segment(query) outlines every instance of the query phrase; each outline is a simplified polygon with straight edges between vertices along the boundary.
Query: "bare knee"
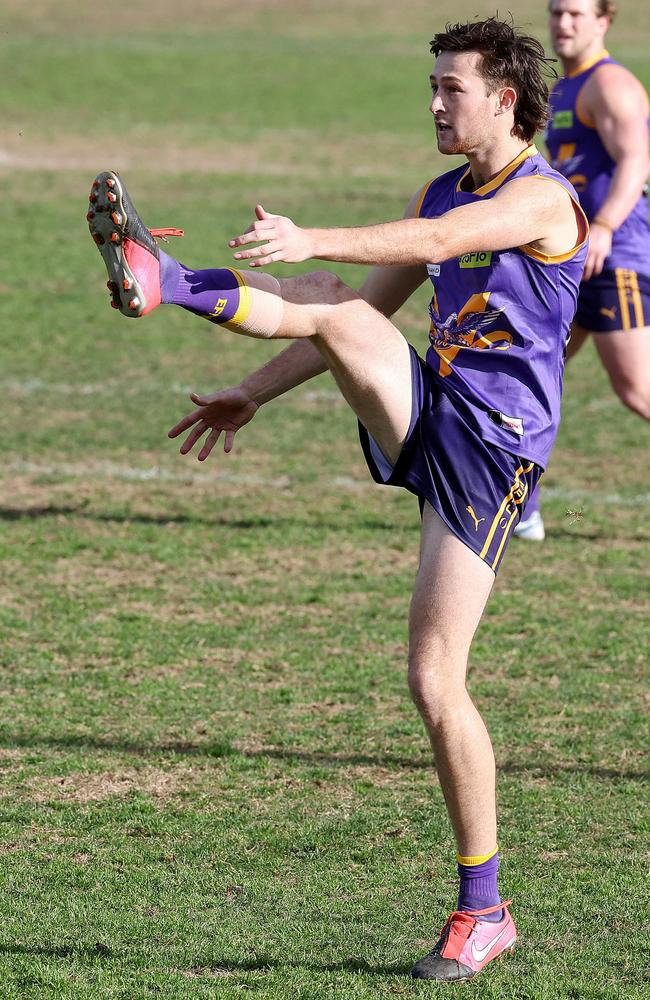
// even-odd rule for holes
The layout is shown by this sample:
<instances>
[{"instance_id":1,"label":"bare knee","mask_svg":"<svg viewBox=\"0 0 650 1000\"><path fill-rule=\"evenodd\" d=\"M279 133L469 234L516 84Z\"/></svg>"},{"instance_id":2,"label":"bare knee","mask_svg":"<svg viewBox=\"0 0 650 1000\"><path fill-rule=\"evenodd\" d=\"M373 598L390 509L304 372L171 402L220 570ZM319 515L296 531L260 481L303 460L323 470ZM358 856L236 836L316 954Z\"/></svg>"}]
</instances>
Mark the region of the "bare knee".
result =
<instances>
[{"instance_id":1,"label":"bare knee","mask_svg":"<svg viewBox=\"0 0 650 1000\"><path fill-rule=\"evenodd\" d=\"M421 716L428 726L434 729L441 725L446 718L457 709L467 696L465 685L466 658L460 655L441 640L427 643L426 649L415 647L410 650L408 669L408 683L411 696Z\"/></svg>"},{"instance_id":2,"label":"bare knee","mask_svg":"<svg viewBox=\"0 0 650 1000\"><path fill-rule=\"evenodd\" d=\"M631 380L623 379L612 379L612 385L618 397L625 406L633 412L645 419L650 421L650 381L646 384L640 384Z\"/></svg>"},{"instance_id":3,"label":"bare knee","mask_svg":"<svg viewBox=\"0 0 650 1000\"><path fill-rule=\"evenodd\" d=\"M343 302L356 300L360 297L334 273L326 270L318 270L286 280L283 284L283 297L285 301L303 305L307 304L316 305L336 305Z\"/></svg>"}]
</instances>

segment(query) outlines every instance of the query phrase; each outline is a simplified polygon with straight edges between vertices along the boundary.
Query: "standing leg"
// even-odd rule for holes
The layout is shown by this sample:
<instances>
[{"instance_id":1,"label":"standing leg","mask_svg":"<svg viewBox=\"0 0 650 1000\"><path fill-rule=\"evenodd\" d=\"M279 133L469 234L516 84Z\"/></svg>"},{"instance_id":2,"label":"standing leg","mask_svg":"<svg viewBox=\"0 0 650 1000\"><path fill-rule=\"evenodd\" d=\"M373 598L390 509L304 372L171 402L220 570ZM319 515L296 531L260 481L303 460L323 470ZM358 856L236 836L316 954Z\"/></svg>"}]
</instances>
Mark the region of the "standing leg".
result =
<instances>
[{"instance_id":1,"label":"standing leg","mask_svg":"<svg viewBox=\"0 0 650 1000\"><path fill-rule=\"evenodd\" d=\"M420 564L412 600L410 620L409 683L412 696L425 723L456 841L461 880L457 911L449 918L433 951L416 963L411 974L416 978L451 981L471 978L490 961L513 946L517 933L506 905L502 904L496 882L498 866L494 753L487 729L467 690L466 674L469 649L494 581L493 571L452 533L428 504L424 507Z\"/></svg>"},{"instance_id":2,"label":"standing leg","mask_svg":"<svg viewBox=\"0 0 650 1000\"><path fill-rule=\"evenodd\" d=\"M456 839L458 853L463 856L485 856L496 848L495 765L491 742L485 726L466 688L466 674L469 649L494 581L494 574L487 564L458 539L427 503L423 518L420 564L412 599L410 619L409 684L412 695L425 724L432 745L441 784Z\"/></svg>"}]
</instances>

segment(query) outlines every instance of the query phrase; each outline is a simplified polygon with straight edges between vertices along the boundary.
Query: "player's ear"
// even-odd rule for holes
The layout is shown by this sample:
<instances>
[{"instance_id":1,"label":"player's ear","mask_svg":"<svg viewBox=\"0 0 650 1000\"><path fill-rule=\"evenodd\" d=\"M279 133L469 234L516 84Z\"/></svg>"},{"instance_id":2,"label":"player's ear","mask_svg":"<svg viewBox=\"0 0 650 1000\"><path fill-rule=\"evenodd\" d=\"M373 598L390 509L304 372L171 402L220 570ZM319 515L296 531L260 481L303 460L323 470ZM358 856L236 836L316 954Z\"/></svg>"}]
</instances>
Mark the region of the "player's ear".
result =
<instances>
[{"instance_id":1,"label":"player's ear","mask_svg":"<svg viewBox=\"0 0 650 1000\"><path fill-rule=\"evenodd\" d=\"M496 111L497 114L501 114L514 111L518 96L516 91L512 86L507 86L497 90L497 95L498 101Z\"/></svg>"}]
</instances>

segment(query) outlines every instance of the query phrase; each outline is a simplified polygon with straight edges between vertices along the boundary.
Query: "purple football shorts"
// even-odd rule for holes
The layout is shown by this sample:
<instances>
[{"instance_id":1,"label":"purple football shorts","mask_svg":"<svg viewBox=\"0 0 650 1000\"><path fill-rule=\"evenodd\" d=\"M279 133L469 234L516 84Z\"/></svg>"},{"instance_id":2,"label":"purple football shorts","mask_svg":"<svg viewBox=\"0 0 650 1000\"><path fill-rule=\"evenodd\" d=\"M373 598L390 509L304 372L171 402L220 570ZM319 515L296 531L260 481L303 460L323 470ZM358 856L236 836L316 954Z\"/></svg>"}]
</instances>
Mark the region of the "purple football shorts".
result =
<instances>
[{"instance_id":1,"label":"purple football shorts","mask_svg":"<svg viewBox=\"0 0 650 1000\"><path fill-rule=\"evenodd\" d=\"M580 285L575 320L576 324L589 332L600 333L650 326L650 276L622 268L616 268L611 270L605 270Z\"/></svg>"},{"instance_id":2,"label":"purple football shorts","mask_svg":"<svg viewBox=\"0 0 650 1000\"><path fill-rule=\"evenodd\" d=\"M497 572L508 542L542 473L541 467L484 441L475 422L442 390L441 381L411 347L412 405L410 427L400 455L393 466L363 425L359 424L360 440L369 469L376 483L404 487L419 498L421 512L427 500L452 532L457 537Z\"/></svg>"}]
</instances>

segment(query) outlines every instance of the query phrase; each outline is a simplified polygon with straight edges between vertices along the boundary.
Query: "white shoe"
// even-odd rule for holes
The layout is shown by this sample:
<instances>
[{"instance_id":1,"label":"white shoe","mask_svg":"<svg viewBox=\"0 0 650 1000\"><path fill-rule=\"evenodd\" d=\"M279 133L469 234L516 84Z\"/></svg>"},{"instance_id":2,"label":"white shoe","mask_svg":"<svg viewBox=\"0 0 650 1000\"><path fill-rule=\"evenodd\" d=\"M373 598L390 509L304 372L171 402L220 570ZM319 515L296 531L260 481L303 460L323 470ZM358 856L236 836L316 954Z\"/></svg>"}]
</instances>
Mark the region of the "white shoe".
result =
<instances>
[{"instance_id":1,"label":"white shoe","mask_svg":"<svg viewBox=\"0 0 650 1000\"><path fill-rule=\"evenodd\" d=\"M529 541L542 542L545 538L545 531L543 519L539 510L534 510L529 517L520 521L514 529L513 534L517 537Z\"/></svg>"}]
</instances>

